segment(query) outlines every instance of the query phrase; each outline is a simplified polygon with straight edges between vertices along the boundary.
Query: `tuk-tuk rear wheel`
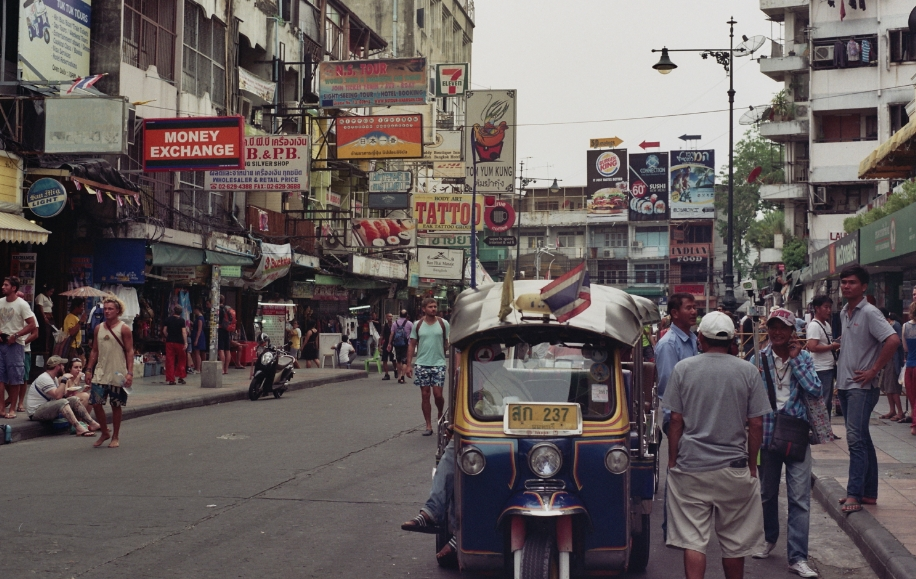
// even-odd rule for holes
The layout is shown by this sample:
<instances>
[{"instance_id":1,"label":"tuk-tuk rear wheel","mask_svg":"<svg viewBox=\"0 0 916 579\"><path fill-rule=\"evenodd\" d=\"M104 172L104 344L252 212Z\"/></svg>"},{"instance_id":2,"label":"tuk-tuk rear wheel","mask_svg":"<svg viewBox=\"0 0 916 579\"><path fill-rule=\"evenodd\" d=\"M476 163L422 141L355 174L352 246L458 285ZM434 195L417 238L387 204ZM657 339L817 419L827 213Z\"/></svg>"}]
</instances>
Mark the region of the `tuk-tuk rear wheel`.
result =
<instances>
[{"instance_id":1,"label":"tuk-tuk rear wheel","mask_svg":"<svg viewBox=\"0 0 916 579\"><path fill-rule=\"evenodd\" d=\"M529 531L521 554L520 579L557 579L559 575L558 561L556 544L552 536L542 531L534 532Z\"/></svg>"},{"instance_id":2,"label":"tuk-tuk rear wheel","mask_svg":"<svg viewBox=\"0 0 916 579\"><path fill-rule=\"evenodd\" d=\"M628 572L641 572L645 570L648 564L649 560L651 546L650 539L650 514L642 514L642 528L641 532L633 534L631 538L631 549L628 567Z\"/></svg>"}]
</instances>

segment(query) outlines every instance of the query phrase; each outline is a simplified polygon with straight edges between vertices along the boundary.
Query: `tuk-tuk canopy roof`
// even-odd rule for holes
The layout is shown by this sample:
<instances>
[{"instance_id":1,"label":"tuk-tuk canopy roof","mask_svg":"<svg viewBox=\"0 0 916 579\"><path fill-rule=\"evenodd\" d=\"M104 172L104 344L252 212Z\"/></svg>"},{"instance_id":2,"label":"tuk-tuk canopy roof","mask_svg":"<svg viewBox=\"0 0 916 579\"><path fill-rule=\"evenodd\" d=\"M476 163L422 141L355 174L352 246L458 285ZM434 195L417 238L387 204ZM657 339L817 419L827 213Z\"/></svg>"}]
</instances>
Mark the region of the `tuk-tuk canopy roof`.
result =
<instances>
[{"instance_id":1,"label":"tuk-tuk canopy roof","mask_svg":"<svg viewBox=\"0 0 916 579\"><path fill-rule=\"evenodd\" d=\"M641 337L643 325L656 322L660 319L658 307L650 300L610 287L594 284L590 285L591 305L580 314L561 324L551 316L549 326L569 327L603 335L633 347ZM544 328L543 316L533 312L518 312L513 301L512 310L503 322L499 321L498 313L501 307L503 288L503 283L494 283L466 290L459 295L452 309L450 342L460 346L461 341L479 332L528 326ZM547 280L525 280L514 282L514 298L526 294L539 294L542 288L551 282Z\"/></svg>"}]
</instances>

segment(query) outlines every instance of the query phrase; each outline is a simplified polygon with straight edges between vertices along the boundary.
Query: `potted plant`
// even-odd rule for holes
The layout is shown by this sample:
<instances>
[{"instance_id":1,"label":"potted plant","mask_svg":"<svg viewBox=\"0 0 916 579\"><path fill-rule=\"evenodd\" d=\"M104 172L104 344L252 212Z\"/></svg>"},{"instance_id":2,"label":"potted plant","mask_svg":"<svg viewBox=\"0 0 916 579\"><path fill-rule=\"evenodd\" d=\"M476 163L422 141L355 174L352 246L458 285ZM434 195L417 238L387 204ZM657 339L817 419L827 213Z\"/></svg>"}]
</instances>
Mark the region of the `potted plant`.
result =
<instances>
[{"instance_id":1,"label":"potted plant","mask_svg":"<svg viewBox=\"0 0 916 579\"><path fill-rule=\"evenodd\" d=\"M794 103L790 102L788 97L788 93L786 89L782 89L774 96L771 102L771 116L773 121L777 122L791 120L794 114Z\"/></svg>"}]
</instances>

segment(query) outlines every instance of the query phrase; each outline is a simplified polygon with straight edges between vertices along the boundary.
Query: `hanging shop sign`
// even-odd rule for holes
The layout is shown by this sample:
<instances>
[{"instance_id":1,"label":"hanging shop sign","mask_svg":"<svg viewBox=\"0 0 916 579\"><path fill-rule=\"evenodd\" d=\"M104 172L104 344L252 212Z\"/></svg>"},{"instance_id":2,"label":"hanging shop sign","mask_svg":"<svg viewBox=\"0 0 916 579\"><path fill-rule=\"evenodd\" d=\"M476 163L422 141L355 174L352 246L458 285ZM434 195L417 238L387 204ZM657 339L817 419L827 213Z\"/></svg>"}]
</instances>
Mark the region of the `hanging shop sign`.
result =
<instances>
[{"instance_id":1,"label":"hanging shop sign","mask_svg":"<svg viewBox=\"0 0 916 579\"><path fill-rule=\"evenodd\" d=\"M440 280L461 280L464 261L464 251L425 247L419 247L418 256L419 278L432 278Z\"/></svg>"},{"instance_id":2,"label":"hanging shop sign","mask_svg":"<svg viewBox=\"0 0 916 579\"><path fill-rule=\"evenodd\" d=\"M89 153L108 154L128 154L128 121L131 105L125 98L107 98L91 95L64 98L51 98L43 100L44 110L43 150L45 154L74 154L85 155Z\"/></svg>"},{"instance_id":3,"label":"hanging shop sign","mask_svg":"<svg viewBox=\"0 0 916 579\"><path fill-rule=\"evenodd\" d=\"M676 244L672 243L669 247L669 254L671 259L686 257L709 257L711 252L712 244Z\"/></svg>"},{"instance_id":4,"label":"hanging shop sign","mask_svg":"<svg viewBox=\"0 0 916 579\"><path fill-rule=\"evenodd\" d=\"M514 192L515 177L516 135L516 90L497 90L495 91L467 91L466 96L466 124L469 128L465 135L468 160L466 167L466 182L465 186L468 191L476 185L476 192Z\"/></svg>"},{"instance_id":5,"label":"hanging shop sign","mask_svg":"<svg viewBox=\"0 0 916 579\"><path fill-rule=\"evenodd\" d=\"M669 219L669 207L668 154L643 153L641 154L630 154L628 159L629 173L628 220L632 222L664 220Z\"/></svg>"},{"instance_id":6,"label":"hanging shop sign","mask_svg":"<svg viewBox=\"0 0 916 579\"><path fill-rule=\"evenodd\" d=\"M218 171L206 171L205 176L205 189L210 190L245 191L309 191L310 150L309 138L306 134L294 136L263 136L245 137L244 141L245 169Z\"/></svg>"},{"instance_id":7,"label":"hanging shop sign","mask_svg":"<svg viewBox=\"0 0 916 579\"><path fill-rule=\"evenodd\" d=\"M587 158L586 216L589 221L596 222L627 221L628 173L628 158L626 149L614 150L588 150L586 154Z\"/></svg>"},{"instance_id":8,"label":"hanging shop sign","mask_svg":"<svg viewBox=\"0 0 916 579\"><path fill-rule=\"evenodd\" d=\"M102 239L95 242L95 253L93 261L95 282L111 284L117 283L138 284L146 283L146 239Z\"/></svg>"},{"instance_id":9,"label":"hanging shop sign","mask_svg":"<svg viewBox=\"0 0 916 579\"><path fill-rule=\"evenodd\" d=\"M465 194L441 195L415 194L412 201L413 215L417 222L417 229L425 231L436 231L469 232L471 221L471 207L472 195ZM482 196L478 196L474 212L475 231L483 231L483 201Z\"/></svg>"},{"instance_id":10,"label":"hanging shop sign","mask_svg":"<svg viewBox=\"0 0 916 579\"><path fill-rule=\"evenodd\" d=\"M161 270L161 275L171 281L204 284L208 283L211 267L202 265L200 266L163 266ZM221 274L225 276L225 269L232 266L223 266Z\"/></svg>"},{"instance_id":11,"label":"hanging shop sign","mask_svg":"<svg viewBox=\"0 0 916 579\"><path fill-rule=\"evenodd\" d=\"M250 289L260 290L288 273L292 263L292 249L290 244L278 245L261 243L261 258L253 273L245 278L246 286Z\"/></svg>"},{"instance_id":12,"label":"hanging shop sign","mask_svg":"<svg viewBox=\"0 0 916 579\"><path fill-rule=\"evenodd\" d=\"M239 79L239 89L255 96L266 104L273 103L277 84L261 78L243 68L239 67L237 68Z\"/></svg>"},{"instance_id":13,"label":"hanging shop sign","mask_svg":"<svg viewBox=\"0 0 916 579\"><path fill-rule=\"evenodd\" d=\"M337 120L337 159L386 159L421 158L423 154L423 123L421 115L380 115L378 116L352 117L342 117Z\"/></svg>"},{"instance_id":14,"label":"hanging shop sign","mask_svg":"<svg viewBox=\"0 0 916 579\"><path fill-rule=\"evenodd\" d=\"M61 213L66 205L67 197L67 193L63 185L54 179L48 178L41 178L36 181L30 186L26 196L26 203L30 210L37 216L43 218L51 218Z\"/></svg>"},{"instance_id":15,"label":"hanging shop sign","mask_svg":"<svg viewBox=\"0 0 916 579\"><path fill-rule=\"evenodd\" d=\"M503 200L496 199L492 205L487 205L484 215L484 219L487 226L492 232L501 233L507 231L515 225L516 213L511 204Z\"/></svg>"},{"instance_id":16,"label":"hanging shop sign","mask_svg":"<svg viewBox=\"0 0 916 579\"><path fill-rule=\"evenodd\" d=\"M221 169L245 169L244 140L244 126L242 117L200 117L153 119L145 119L143 127L143 171L171 171L176 170L197 171Z\"/></svg>"},{"instance_id":17,"label":"hanging shop sign","mask_svg":"<svg viewBox=\"0 0 916 579\"><path fill-rule=\"evenodd\" d=\"M313 283L300 281L291 282L290 297L294 299L313 299L315 285Z\"/></svg>"},{"instance_id":18,"label":"hanging shop sign","mask_svg":"<svg viewBox=\"0 0 916 579\"><path fill-rule=\"evenodd\" d=\"M704 284L679 284L673 286L673 293L686 293L694 295L694 296L703 297L706 293Z\"/></svg>"},{"instance_id":19,"label":"hanging shop sign","mask_svg":"<svg viewBox=\"0 0 916 579\"><path fill-rule=\"evenodd\" d=\"M410 206L410 197L409 193L369 193L368 198L368 207L371 209L408 209Z\"/></svg>"},{"instance_id":20,"label":"hanging shop sign","mask_svg":"<svg viewBox=\"0 0 916 579\"><path fill-rule=\"evenodd\" d=\"M412 187L412 171L374 171L369 174L369 193L409 193Z\"/></svg>"},{"instance_id":21,"label":"hanging shop sign","mask_svg":"<svg viewBox=\"0 0 916 579\"><path fill-rule=\"evenodd\" d=\"M468 63L459 63L455 64L436 64L436 97L448 97L461 96L465 94L468 86Z\"/></svg>"},{"instance_id":22,"label":"hanging shop sign","mask_svg":"<svg viewBox=\"0 0 916 579\"><path fill-rule=\"evenodd\" d=\"M418 246L440 247L453 248L466 248L470 247L470 234L441 234L435 235L427 234L418 235Z\"/></svg>"},{"instance_id":23,"label":"hanging shop sign","mask_svg":"<svg viewBox=\"0 0 916 579\"><path fill-rule=\"evenodd\" d=\"M352 223L353 234L351 238L358 247L388 249L412 247L416 245L416 223L411 219L372 218L373 219L354 219Z\"/></svg>"},{"instance_id":24,"label":"hanging shop sign","mask_svg":"<svg viewBox=\"0 0 916 579\"><path fill-rule=\"evenodd\" d=\"M460 161L433 162L433 178L442 179L443 183L454 184L465 183L465 178L466 172L464 163Z\"/></svg>"},{"instance_id":25,"label":"hanging shop sign","mask_svg":"<svg viewBox=\"0 0 916 579\"><path fill-rule=\"evenodd\" d=\"M331 191L327 191L325 195L326 204L333 206L340 207L342 202L342 197L339 193Z\"/></svg>"},{"instance_id":26,"label":"hanging shop sign","mask_svg":"<svg viewBox=\"0 0 916 579\"><path fill-rule=\"evenodd\" d=\"M696 151L678 151L670 153L670 219L714 219L715 150L698 150Z\"/></svg>"},{"instance_id":27,"label":"hanging shop sign","mask_svg":"<svg viewBox=\"0 0 916 579\"><path fill-rule=\"evenodd\" d=\"M392 261L367 257L352 253L349 257L349 268L352 273L377 278L393 280L406 280L408 273L408 269L406 265L403 261Z\"/></svg>"},{"instance_id":28,"label":"hanging shop sign","mask_svg":"<svg viewBox=\"0 0 916 579\"><path fill-rule=\"evenodd\" d=\"M459 130L436 130L435 139L432 144L424 146L424 160L445 162L446 161L460 161L464 160L462 149L462 143L463 131Z\"/></svg>"},{"instance_id":29,"label":"hanging shop sign","mask_svg":"<svg viewBox=\"0 0 916 579\"><path fill-rule=\"evenodd\" d=\"M19 67L23 81L45 81L49 79L73 79L89 75L91 12L91 0L56 0L45 2L41 0L19 0L19 27L18 59L23 65Z\"/></svg>"},{"instance_id":30,"label":"hanging shop sign","mask_svg":"<svg viewBox=\"0 0 916 579\"><path fill-rule=\"evenodd\" d=\"M242 276L241 265L222 265L221 268L221 277L226 278L239 278Z\"/></svg>"},{"instance_id":31,"label":"hanging shop sign","mask_svg":"<svg viewBox=\"0 0 916 579\"><path fill-rule=\"evenodd\" d=\"M860 263L864 265L878 262L916 252L916 206L910 205L892 214L877 220L859 230L861 240L860 255Z\"/></svg>"},{"instance_id":32,"label":"hanging shop sign","mask_svg":"<svg viewBox=\"0 0 916 579\"><path fill-rule=\"evenodd\" d=\"M20 281L19 291L23 294L23 299L33 305L35 294L36 271L37 261L37 253L13 253L11 262L10 275L18 277Z\"/></svg>"},{"instance_id":33,"label":"hanging shop sign","mask_svg":"<svg viewBox=\"0 0 916 579\"><path fill-rule=\"evenodd\" d=\"M318 67L320 104L325 108L343 108L426 104L428 96L428 78L426 58L405 58L403 59L382 59L321 62Z\"/></svg>"},{"instance_id":34,"label":"hanging shop sign","mask_svg":"<svg viewBox=\"0 0 916 579\"><path fill-rule=\"evenodd\" d=\"M446 194L450 193L459 194L464 193L466 188L464 184L451 184L447 183L442 179L436 179L431 177L421 176L418 175L417 182L416 192L426 194Z\"/></svg>"}]
</instances>

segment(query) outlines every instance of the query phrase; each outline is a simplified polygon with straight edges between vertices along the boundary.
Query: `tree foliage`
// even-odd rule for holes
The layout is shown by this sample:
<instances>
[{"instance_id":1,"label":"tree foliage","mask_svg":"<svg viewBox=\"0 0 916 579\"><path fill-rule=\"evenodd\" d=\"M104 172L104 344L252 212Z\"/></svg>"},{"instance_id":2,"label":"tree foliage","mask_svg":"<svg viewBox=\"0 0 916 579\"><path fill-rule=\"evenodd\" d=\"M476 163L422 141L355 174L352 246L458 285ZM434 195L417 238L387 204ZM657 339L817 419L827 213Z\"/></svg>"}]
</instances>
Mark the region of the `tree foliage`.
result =
<instances>
[{"instance_id":1,"label":"tree foliage","mask_svg":"<svg viewBox=\"0 0 916 579\"><path fill-rule=\"evenodd\" d=\"M744 238L744 242L749 248L753 248L757 250L774 247L775 234L784 234L785 224L785 216L782 210L767 211L762 218L751 223Z\"/></svg>"},{"instance_id":2,"label":"tree foliage","mask_svg":"<svg viewBox=\"0 0 916 579\"><path fill-rule=\"evenodd\" d=\"M805 265L808 250L807 243L803 238L791 237L784 242L782 253L782 259L787 272L800 269Z\"/></svg>"},{"instance_id":3,"label":"tree foliage","mask_svg":"<svg viewBox=\"0 0 916 579\"><path fill-rule=\"evenodd\" d=\"M901 192L890 195L884 205L875 208L865 213L846 218L843 223L846 233L851 233L863 227L897 211L915 202L916 202L916 182L908 181L903 184Z\"/></svg>"},{"instance_id":4,"label":"tree foliage","mask_svg":"<svg viewBox=\"0 0 916 579\"><path fill-rule=\"evenodd\" d=\"M756 127L752 127L735 145L734 158L734 213L733 217L734 249L737 273L748 273L751 267L748 258L750 246L747 239L751 226L757 219L758 212L765 209L773 209L773 205L762 202L759 191L762 184L783 183L785 179L783 167L783 147L761 137ZM720 169L719 181L726 186L717 188L715 204L719 215L727 216L728 195L727 191L728 177L728 164ZM748 183L748 177L753 169L758 166L763 168L756 182ZM727 241L727 221L720 219L717 224L721 236Z\"/></svg>"}]
</instances>

